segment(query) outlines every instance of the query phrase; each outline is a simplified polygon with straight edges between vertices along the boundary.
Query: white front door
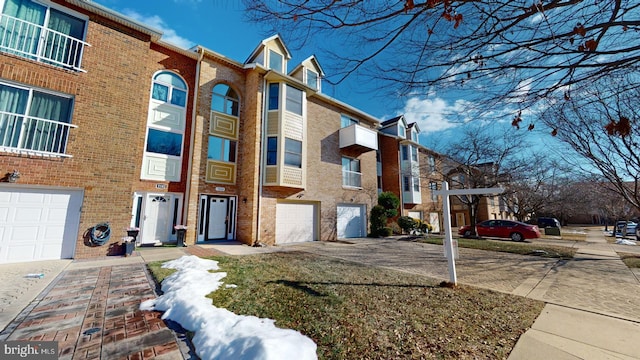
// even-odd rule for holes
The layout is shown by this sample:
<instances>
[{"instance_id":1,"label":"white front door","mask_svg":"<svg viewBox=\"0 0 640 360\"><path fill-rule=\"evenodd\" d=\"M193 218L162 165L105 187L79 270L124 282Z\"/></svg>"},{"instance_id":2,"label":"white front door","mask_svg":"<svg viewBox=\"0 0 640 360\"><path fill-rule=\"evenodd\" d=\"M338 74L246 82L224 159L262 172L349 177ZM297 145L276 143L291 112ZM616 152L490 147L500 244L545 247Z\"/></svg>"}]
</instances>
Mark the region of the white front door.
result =
<instances>
[{"instance_id":1,"label":"white front door","mask_svg":"<svg viewBox=\"0 0 640 360\"><path fill-rule=\"evenodd\" d=\"M228 202L228 198L218 197L210 197L208 203L208 225L207 227L208 239L225 239L227 236L227 222Z\"/></svg>"},{"instance_id":2,"label":"white front door","mask_svg":"<svg viewBox=\"0 0 640 360\"><path fill-rule=\"evenodd\" d=\"M155 244L169 241L171 226L171 213L172 205L171 196L155 194L147 194L145 200L144 212L142 230L142 235L141 244Z\"/></svg>"}]
</instances>

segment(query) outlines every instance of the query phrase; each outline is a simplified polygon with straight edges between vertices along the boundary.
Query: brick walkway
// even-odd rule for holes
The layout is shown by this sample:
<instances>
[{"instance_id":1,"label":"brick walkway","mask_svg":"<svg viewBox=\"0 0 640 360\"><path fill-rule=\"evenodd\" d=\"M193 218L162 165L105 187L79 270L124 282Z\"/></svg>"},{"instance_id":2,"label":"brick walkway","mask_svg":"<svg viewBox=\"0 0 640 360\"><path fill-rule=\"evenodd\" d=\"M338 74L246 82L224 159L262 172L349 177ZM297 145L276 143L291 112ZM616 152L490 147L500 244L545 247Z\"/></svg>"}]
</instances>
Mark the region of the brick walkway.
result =
<instances>
[{"instance_id":1,"label":"brick walkway","mask_svg":"<svg viewBox=\"0 0 640 360\"><path fill-rule=\"evenodd\" d=\"M161 312L140 311L139 306L143 301L156 297L148 274L144 264L129 264L63 271L51 285L2 332L3 340L59 341L60 359L184 359L174 333L160 320Z\"/></svg>"}]
</instances>

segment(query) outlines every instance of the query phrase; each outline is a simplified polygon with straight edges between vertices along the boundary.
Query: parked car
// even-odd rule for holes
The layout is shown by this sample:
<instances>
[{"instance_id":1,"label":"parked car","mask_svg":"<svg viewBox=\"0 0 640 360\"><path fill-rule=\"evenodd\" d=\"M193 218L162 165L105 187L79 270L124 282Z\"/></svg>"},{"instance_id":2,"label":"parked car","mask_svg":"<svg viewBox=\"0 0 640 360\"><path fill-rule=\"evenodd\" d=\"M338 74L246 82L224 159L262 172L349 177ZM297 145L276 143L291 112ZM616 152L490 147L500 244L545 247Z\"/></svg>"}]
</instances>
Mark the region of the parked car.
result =
<instances>
[{"instance_id":1,"label":"parked car","mask_svg":"<svg viewBox=\"0 0 640 360\"><path fill-rule=\"evenodd\" d=\"M541 235L537 225L532 225L521 222L509 220L487 220L476 224L476 232L478 236L492 237L505 238L509 238L514 241L521 241L528 239L539 238ZM461 226L458 232L460 236L466 237L471 236L471 226Z\"/></svg>"},{"instance_id":2,"label":"parked car","mask_svg":"<svg viewBox=\"0 0 640 360\"><path fill-rule=\"evenodd\" d=\"M548 228L546 227L560 228L561 226L559 220L555 218L549 217L539 217L537 220L537 224L539 228Z\"/></svg>"},{"instance_id":3,"label":"parked car","mask_svg":"<svg viewBox=\"0 0 640 360\"><path fill-rule=\"evenodd\" d=\"M637 231L637 227L638 229L637 223L630 221L619 221L616 223L615 232L615 236L626 237L624 236L630 235L634 235L638 236Z\"/></svg>"}]
</instances>

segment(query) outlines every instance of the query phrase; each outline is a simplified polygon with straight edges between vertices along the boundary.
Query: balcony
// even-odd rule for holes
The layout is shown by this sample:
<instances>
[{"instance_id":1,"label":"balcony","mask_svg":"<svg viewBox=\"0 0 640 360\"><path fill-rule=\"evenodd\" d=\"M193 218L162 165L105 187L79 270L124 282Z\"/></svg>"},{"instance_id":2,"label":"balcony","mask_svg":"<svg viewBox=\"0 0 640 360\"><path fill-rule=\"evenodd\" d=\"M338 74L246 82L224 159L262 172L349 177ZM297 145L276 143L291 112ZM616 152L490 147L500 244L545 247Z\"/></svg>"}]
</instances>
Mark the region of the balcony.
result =
<instances>
[{"instance_id":1,"label":"balcony","mask_svg":"<svg viewBox=\"0 0 640 360\"><path fill-rule=\"evenodd\" d=\"M347 127L341 128L339 135L340 136L339 145L341 149L353 149L362 152L366 152L378 149L377 132L357 124L354 124Z\"/></svg>"},{"instance_id":2,"label":"balcony","mask_svg":"<svg viewBox=\"0 0 640 360\"><path fill-rule=\"evenodd\" d=\"M76 125L50 120L3 112L0 112L0 151L21 153L22 152L48 156L71 157L65 153L70 128L76 128Z\"/></svg>"},{"instance_id":3,"label":"balcony","mask_svg":"<svg viewBox=\"0 0 640 360\"><path fill-rule=\"evenodd\" d=\"M16 55L37 61L47 63L56 66L84 72L81 66L82 55L85 47L91 45L81 40L37 24L32 23L3 14L0 18L0 51Z\"/></svg>"}]
</instances>

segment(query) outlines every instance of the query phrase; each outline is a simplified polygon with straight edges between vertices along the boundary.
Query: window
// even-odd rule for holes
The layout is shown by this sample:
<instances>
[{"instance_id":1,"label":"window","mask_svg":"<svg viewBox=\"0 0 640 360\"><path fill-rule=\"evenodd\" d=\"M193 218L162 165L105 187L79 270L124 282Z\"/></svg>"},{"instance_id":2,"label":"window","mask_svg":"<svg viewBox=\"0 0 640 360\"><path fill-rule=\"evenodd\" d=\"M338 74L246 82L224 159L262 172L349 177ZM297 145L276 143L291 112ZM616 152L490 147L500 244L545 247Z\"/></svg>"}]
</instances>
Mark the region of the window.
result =
<instances>
[{"instance_id":1,"label":"window","mask_svg":"<svg viewBox=\"0 0 640 360\"><path fill-rule=\"evenodd\" d=\"M0 146L17 149L22 149L44 154L55 154L60 155L65 153L69 131L73 127L70 123L73 102L72 98L29 88L0 83Z\"/></svg>"},{"instance_id":2,"label":"window","mask_svg":"<svg viewBox=\"0 0 640 360\"><path fill-rule=\"evenodd\" d=\"M431 200L435 202L436 200L437 202L437 195L433 192L437 190L437 183L435 182L429 182L429 189L431 193Z\"/></svg>"},{"instance_id":3,"label":"window","mask_svg":"<svg viewBox=\"0 0 640 360\"><path fill-rule=\"evenodd\" d=\"M5 4L0 22L0 47L4 51L38 61L76 70L81 70L81 57L85 45L84 38L86 24L85 20L54 8L39 4L34 1L18 0L5 0Z\"/></svg>"},{"instance_id":4,"label":"window","mask_svg":"<svg viewBox=\"0 0 640 360\"><path fill-rule=\"evenodd\" d=\"M418 135L415 129L415 127L413 127L411 131L411 140L416 141L414 142L418 142Z\"/></svg>"},{"instance_id":5,"label":"window","mask_svg":"<svg viewBox=\"0 0 640 360\"><path fill-rule=\"evenodd\" d=\"M318 83L319 77L317 73L309 69L306 69L306 84L310 87L314 89L318 89L319 88Z\"/></svg>"},{"instance_id":6,"label":"window","mask_svg":"<svg viewBox=\"0 0 640 360\"><path fill-rule=\"evenodd\" d=\"M277 163L277 137L268 137L267 140L267 165L276 165Z\"/></svg>"},{"instance_id":7,"label":"window","mask_svg":"<svg viewBox=\"0 0 640 360\"><path fill-rule=\"evenodd\" d=\"M429 164L429 171L432 173L436 171L435 161L435 157L432 155L431 154L428 158Z\"/></svg>"},{"instance_id":8,"label":"window","mask_svg":"<svg viewBox=\"0 0 640 360\"><path fill-rule=\"evenodd\" d=\"M361 187L361 179L360 164L360 160L346 157L342 157L342 165L343 185L353 187Z\"/></svg>"},{"instance_id":9,"label":"window","mask_svg":"<svg viewBox=\"0 0 640 360\"><path fill-rule=\"evenodd\" d=\"M173 73L167 71L163 71L154 76L152 90L152 98L164 102L181 107L186 107L186 97L187 93L186 91L187 87L185 82L180 77Z\"/></svg>"},{"instance_id":10,"label":"window","mask_svg":"<svg viewBox=\"0 0 640 360\"><path fill-rule=\"evenodd\" d=\"M271 83L269 84L268 95L268 110L275 110L279 109L279 84L277 83Z\"/></svg>"},{"instance_id":11,"label":"window","mask_svg":"<svg viewBox=\"0 0 640 360\"><path fill-rule=\"evenodd\" d=\"M406 130L404 126L400 124L399 127L398 131L399 135L400 136L404 138L405 136L406 138Z\"/></svg>"},{"instance_id":12,"label":"window","mask_svg":"<svg viewBox=\"0 0 640 360\"><path fill-rule=\"evenodd\" d=\"M412 180L413 180L413 188L414 192L419 192L420 190L420 184L419 179L414 177Z\"/></svg>"},{"instance_id":13,"label":"window","mask_svg":"<svg viewBox=\"0 0 640 360\"><path fill-rule=\"evenodd\" d=\"M148 130L148 134L146 152L180 157L181 153L182 141L182 136L181 134L150 128Z\"/></svg>"},{"instance_id":14,"label":"window","mask_svg":"<svg viewBox=\"0 0 640 360\"><path fill-rule=\"evenodd\" d=\"M215 136L209 136L207 159L228 162L236 162L236 142L231 140Z\"/></svg>"},{"instance_id":15,"label":"window","mask_svg":"<svg viewBox=\"0 0 640 360\"><path fill-rule=\"evenodd\" d=\"M345 115L341 115L341 128L344 128L359 123L358 121Z\"/></svg>"},{"instance_id":16,"label":"window","mask_svg":"<svg viewBox=\"0 0 640 360\"><path fill-rule=\"evenodd\" d=\"M413 146L410 146L411 150L411 155L412 161L417 162L418 160L418 151L417 147Z\"/></svg>"},{"instance_id":17,"label":"window","mask_svg":"<svg viewBox=\"0 0 640 360\"><path fill-rule=\"evenodd\" d=\"M302 116L302 107L303 95L302 97L303 92L296 88L287 85L286 90L286 110L294 113Z\"/></svg>"},{"instance_id":18,"label":"window","mask_svg":"<svg viewBox=\"0 0 640 360\"><path fill-rule=\"evenodd\" d=\"M237 93L229 86L225 84L217 84L213 89L211 108L214 111L234 116L239 116L239 99Z\"/></svg>"},{"instance_id":19,"label":"window","mask_svg":"<svg viewBox=\"0 0 640 360\"><path fill-rule=\"evenodd\" d=\"M410 191L411 187L410 184L411 180L408 176L404 176L403 179L403 191Z\"/></svg>"},{"instance_id":20,"label":"window","mask_svg":"<svg viewBox=\"0 0 640 360\"><path fill-rule=\"evenodd\" d=\"M409 156L408 153L409 151L408 146L404 145L402 145L401 148L401 152L402 160L408 160Z\"/></svg>"},{"instance_id":21,"label":"window","mask_svg":"<svg viewBox=\"0 0 640 360\"><path fill-rule=\"evenodd\" d=\"M284 63L282 55L270 49L269 54L269 68L277 71L282 73L283 71L283 63Z\"/></svg>"},{"instance_id":22,"label":"window","mask_svg":"<svg viewBox=\"0 0 640 360\"><path fill-rule=\"evenodd\" d=\"M293 139L285 138L285 156L284 161L285 165L301 168L302 166L302 142Z\"/></svg>"}]
</instances>

